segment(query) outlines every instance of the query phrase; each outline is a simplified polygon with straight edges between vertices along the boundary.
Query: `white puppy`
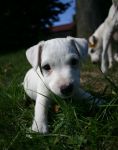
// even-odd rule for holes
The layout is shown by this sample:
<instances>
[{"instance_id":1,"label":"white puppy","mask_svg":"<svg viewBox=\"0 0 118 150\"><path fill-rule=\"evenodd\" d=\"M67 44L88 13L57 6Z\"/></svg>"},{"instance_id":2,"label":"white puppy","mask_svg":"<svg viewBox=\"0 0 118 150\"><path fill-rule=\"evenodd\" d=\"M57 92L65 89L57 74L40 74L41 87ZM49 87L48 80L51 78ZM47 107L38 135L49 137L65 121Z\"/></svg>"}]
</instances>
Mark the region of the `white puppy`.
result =
<instances>
[{"instance_id":1,"label":"white puppy","mask_svg":"<svg viewBox=\"0 0 118 150\"><path fill-rule=\"evenodd\" d=\"M24 82L24 88L28 96L29 96L33 99L36 100L35 105L35 110L33 122L32 126L32 130L38 132L43 133L47 133L48 131L47 116L48 107L50 102L51 97L50 94L53 93L58 96L62 98L66 98L70 97L74 99L86 99L90 98L91 95L85 92L81 89L80 88L80 70L79 65L81 60L82 60L87 56L88 46L87 41L84 39L68 37L66 38L60 38L52 39L47 41L43 41L27 50L26 53L27 58L33 68L28 71L25 77Z\"/></svg>"},{"instance_id":2,"label":"white puppy","mask_svg":"<svg viewBox=\"0 0 118 150\"><path fill-rule=\"evenodd\" d=\"M117 0L113 0L113 3L109 11L108 17L106 19L104 23L104 27L103 38L103 45L102 58L101 69L103 73L106 73L108 68L107 61L108 61L108 57L107 54L109 45L112 39L112 36L118 43L118 2Z\"/></svg>"}]
</instances>

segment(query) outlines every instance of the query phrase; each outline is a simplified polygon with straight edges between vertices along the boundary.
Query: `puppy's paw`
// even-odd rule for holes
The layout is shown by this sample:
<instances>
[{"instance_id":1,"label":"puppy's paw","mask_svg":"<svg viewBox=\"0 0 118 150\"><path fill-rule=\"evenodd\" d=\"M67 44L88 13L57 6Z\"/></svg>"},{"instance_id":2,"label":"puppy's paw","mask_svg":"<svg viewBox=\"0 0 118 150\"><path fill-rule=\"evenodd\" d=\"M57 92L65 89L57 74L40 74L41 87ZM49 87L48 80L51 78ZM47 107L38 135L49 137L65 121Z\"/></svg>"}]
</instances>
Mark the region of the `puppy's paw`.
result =
<instances>
[{"instance_id":1,"label":"puppy's paw","mask_svg":"<svg viewBox=\"0 0 118 150\"><path fill-rule=\"evenodd\" d=\"M42 123L38 124L37 123L33 123L32 128L31 128L33 131L45 134L48 133L48 125L46 123Z\"/></svg>"}]
</instances>

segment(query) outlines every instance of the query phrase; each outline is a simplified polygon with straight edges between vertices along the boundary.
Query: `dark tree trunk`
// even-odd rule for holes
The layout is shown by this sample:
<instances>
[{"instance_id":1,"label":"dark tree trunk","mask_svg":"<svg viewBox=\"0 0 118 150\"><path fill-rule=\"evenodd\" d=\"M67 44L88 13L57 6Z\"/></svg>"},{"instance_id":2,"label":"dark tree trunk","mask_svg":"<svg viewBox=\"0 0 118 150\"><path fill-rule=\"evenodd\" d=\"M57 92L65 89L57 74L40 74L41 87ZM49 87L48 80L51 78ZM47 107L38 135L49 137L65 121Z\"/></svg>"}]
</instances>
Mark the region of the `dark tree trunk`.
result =
<instances>
[{"instance_id":1,"label":"dark tree trunk","mask_svg":"<svg viewBox=\"0 0 118 150\"><path fill-rule=\"evenodd\" d=\"M76 0L77 6L76 4L77 8L76 7L77 11L77 15L76 17L77 27L77 37L84 37L88 38L89 35L93 33L98 26L102 23L107 16L109 8L111 4L111 0L106 0L108 1L104 0Z\"/></svg>"}]
</instances>

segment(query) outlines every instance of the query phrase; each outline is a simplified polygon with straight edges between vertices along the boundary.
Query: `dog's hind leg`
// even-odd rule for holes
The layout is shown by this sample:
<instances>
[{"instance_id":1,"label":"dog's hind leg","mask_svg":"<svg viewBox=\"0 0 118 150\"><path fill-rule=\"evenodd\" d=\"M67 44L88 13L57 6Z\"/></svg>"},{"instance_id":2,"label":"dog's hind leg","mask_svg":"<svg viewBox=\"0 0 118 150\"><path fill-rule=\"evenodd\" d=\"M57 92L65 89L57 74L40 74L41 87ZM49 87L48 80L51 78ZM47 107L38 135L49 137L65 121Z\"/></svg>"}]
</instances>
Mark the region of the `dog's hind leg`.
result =
<instances>
[{"instance_id":1,"label":"dog's hind leg","mask_svg":"<svg viewBox=\"0 0 118 150\"><path fill-rule=\"evenodd\" d=\"M113 27L109 27L107 24L104 34L103 39L103 49L102 54L101 67L102 72L105 73L107 72L108 68L107 61L108 63L108 49L111 38L111 36L113 31Z\"/></svg>"},{"instance_id":2,"label":"dog's hind leg","mask_svg":"<svg viewBox=\"0 0 118 150\"><path fill-rule=\"evenodd\" d=\"M111 43L109 43L108 50L108 67L109 69L112 68L113 64L113 59L112 48Z\"/></svg>"}]
</instances>

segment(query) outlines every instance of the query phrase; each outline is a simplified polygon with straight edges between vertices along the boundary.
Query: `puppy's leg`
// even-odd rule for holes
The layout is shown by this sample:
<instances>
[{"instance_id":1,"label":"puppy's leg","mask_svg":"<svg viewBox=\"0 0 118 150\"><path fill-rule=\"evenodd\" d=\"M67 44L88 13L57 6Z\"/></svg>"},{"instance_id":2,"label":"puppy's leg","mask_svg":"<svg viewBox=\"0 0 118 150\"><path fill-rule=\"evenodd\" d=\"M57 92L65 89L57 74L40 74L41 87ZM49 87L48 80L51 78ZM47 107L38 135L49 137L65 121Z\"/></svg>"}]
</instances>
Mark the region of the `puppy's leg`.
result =
<instances>
[{"instance_id":1,"label":"puppy's leg","mask_svg":"<svg viewBox=\"0 0 118 150\"><path fill-rule=\"evenodd\" d=\"M36 101L35 107L35 111L34 118L32 126L32 130L38 132L43 133L47 133L48 131L47 115L48 107L49 102L47 98L43 96L39 95L38 94Z\"/></svg>"},{"instance_id":2,"label":"puppy's leg","mask_svg":"<svg viewBox=\"0 0 118 150\"><path fill-rule=\"evenodd\" d=\"M109 69L112 68L113 64L113 60L112 51L111 42L108 47L108 60L109 66L108 67Z\"/></svg>"},{"instance_id":3,"label":"puppy's leg","mask_svg":"<svg viewBox=\"0 0 118 150\"><path fill-rule=\"evenodd\" d=\"M105 31L104 30L103 41L103 48L102 55L101 68L102 72L105 73L107 72L108 66L107 67L108 54L107 56L108 52L107 54L109 43L111 38L113 27L109 27L107 24Z\"/></svg>"}]
</instances>

